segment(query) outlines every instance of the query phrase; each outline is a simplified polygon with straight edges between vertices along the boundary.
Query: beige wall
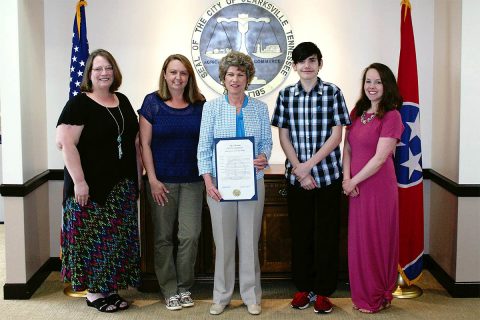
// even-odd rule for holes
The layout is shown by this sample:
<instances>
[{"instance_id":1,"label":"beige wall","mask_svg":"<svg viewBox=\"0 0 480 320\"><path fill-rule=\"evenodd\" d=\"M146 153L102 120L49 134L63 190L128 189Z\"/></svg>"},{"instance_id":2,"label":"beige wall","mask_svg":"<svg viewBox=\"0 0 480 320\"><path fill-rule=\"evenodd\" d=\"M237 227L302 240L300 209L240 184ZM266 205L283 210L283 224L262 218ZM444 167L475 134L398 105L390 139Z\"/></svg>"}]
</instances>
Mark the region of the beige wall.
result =
<instances>
[{"instance_id":1,"label":"beige wall","mask_svg":"<svg viewBox=\"0 0 480 320\"><path fill-rule=\"evenodd\" d=\"M433 57L434 63L433 81L434 85L433 105L435 110L432 117L432 167L441 174L454 181L458 181L460 116L461 56L461 0L440 0L435 2L435 14L434 53Z\"/></svg>"},{"instance_id":2,"label":"beige wall","mask_svg":"<svg viewBox=\"0 0 480 320\"><path fill-rule=\"evenodd\" d=\"M459 184L480 184L480 168L478 164L480 160L480 138L478 122L480 111L478 107L478 90L480 67L478 59L480 24L478 17L480 10L480 2L473 0L440 0L435 2L435 27L434 74L433 81L434 85L432 133L432 169ZM476 197L457 197L432 182L429 197L430 211L425 211L425 215L429 217L429 255L457 282L480 282L480 252L478 245L480 238L480 199Z\"/></svg>"},{"instance_id":3,"label":"beige wall","mask_svg":"<svg viewBox=\"0 0 480 320\"><path fill-rule=\"evenodd\" d=\"M452 194L441 187L434 183L430 183L430 203L429 226L429 254L436 263L453 279L455 279L456 273L457 236L458 201L457 197Z\"/></svg>"},{"instance_id":4,"label":"beige wall","mask_svg":"<svg viewBox=\"0 0 480 320\"><path fill-rule=\"evenodd\" d=\"M25 181L42 172L47 168L47 158L46 119L47 113L46 108L45 73L45 47L44 28L43 1L25 0L19 2L19 28L20 72L21 86L20 91L21 95L22 151L22 157L23 177Z\"/></svg>"},{"instance_id":5,"label":"beige wall","mask_svg":"<svg viewBox=\"0 0 480 320\"><path fill-rule=\"evenodd\" d=\"M458 201L457 245L456 264L456 269L455 280L458 282L480 282L480 198L460 197Z\"/></svg>"}]
</instances>

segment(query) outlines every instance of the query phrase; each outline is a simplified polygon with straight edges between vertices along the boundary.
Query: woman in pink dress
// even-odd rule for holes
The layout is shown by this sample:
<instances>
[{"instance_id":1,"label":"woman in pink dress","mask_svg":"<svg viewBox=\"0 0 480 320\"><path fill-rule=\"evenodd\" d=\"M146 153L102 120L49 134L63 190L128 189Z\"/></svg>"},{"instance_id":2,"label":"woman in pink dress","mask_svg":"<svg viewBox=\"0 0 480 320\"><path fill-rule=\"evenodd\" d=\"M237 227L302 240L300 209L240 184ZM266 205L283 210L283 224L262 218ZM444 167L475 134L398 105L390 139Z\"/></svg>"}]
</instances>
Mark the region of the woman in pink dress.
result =
<instances>
[{"instance_id":1,"label":"woman in pink dress","mask_svg":"<svg viewBox=\"0 0 480 320\"><path fill-rule=\"evenodd\" d=\"M394 149L404 130L400 114L397 110L402 104L395 77L388 67L379 63L373 63L365 69L363 76L363 88L361 96L351 114L352 124L347 130L344 146L343 157L344 179L342 184L344 193L349 196L348 257L351 296L354 309L367 313L377 312L389 306L393 297L392 292L396 286L399 243L399 220L397 183L393 160Z\"/></svg>"}]
</instances>

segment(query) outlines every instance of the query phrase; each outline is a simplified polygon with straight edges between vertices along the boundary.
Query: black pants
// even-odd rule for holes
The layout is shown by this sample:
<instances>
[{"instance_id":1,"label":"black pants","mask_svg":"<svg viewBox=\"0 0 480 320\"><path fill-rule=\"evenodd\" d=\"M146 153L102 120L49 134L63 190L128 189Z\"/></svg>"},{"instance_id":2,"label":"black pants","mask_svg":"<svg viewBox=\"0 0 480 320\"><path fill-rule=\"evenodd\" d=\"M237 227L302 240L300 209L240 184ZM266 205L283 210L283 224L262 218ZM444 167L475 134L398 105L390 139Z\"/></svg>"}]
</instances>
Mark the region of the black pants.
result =
<instances>
[{"instance_id":1,"label":"black pants","mask_svg":"<svg viewBox=\"0 0 480 320\"><path fill-rule=\"evenodd\" d=\"M336 290L338 278L339 227L340 219L341 178L327 187L317 188L313 190L308 190L288 184L288 210L291 230L292 244L292 274L294 283L299 291L313 291L318 295L329 296Z\"/></svg>"}]
</instances>

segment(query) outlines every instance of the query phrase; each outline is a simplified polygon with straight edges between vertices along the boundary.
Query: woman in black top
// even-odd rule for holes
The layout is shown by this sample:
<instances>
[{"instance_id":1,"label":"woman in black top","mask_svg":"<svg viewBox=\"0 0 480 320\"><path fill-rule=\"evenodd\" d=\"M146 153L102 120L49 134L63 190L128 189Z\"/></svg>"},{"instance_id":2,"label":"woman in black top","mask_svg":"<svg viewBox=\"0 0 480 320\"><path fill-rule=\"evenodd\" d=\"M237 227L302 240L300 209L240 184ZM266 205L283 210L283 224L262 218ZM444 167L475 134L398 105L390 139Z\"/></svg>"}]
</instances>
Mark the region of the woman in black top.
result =
<instances>
[{"instance_id":1,"label":"woman in black top","mask_svg":"<svg viewBox=\"0 0 480 320\"><path fill-rule=\"evenodd\" d=\"M116 91L121 84L122 76L113 56L109 52L100 49L92 52L87 61L81 86L82 93L69 100L63 110L58 121L56 142L58 147L62 152L65 164L64 176L63 219L61 236L62 258L62 275L65 282L70 282L74 291L88 290L87 305L94 307L103 312L112 312L128 308L128 303L117 294L118 290L140 285L140 261L137 213L138 183L141 171L138 148L138 124L136 115L127 97Z\"/></svg>"}]
</instances>

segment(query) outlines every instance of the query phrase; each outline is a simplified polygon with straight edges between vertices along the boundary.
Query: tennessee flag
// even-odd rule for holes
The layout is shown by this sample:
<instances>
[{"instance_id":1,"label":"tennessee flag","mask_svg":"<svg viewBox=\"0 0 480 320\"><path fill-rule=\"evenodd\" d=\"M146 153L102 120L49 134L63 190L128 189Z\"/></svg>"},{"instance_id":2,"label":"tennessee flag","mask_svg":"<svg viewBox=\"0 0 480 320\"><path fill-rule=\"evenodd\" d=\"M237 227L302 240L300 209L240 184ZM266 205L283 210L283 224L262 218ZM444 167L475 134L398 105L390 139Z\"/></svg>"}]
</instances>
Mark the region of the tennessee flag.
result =
<instances>
[{"instance_id":1,"label":"tennessee flag","mask_svg":"<svg viewBox=\"0 0 480 320\"><path fill-rule=\"evenodd\" d=\"M399 215L400 245L398 270L407 285L411 285L421 277L423 265L424 239L423 206L423 185L422 162L420 131L420 113L416 56L413 30L411 16L411 5L409 0L403 0L401 4L401 42L398 75L398 86L404 101L400 111L405 129L396 148L395 157L395 166L399 190Z\"/></svg>"}]
</instances>

